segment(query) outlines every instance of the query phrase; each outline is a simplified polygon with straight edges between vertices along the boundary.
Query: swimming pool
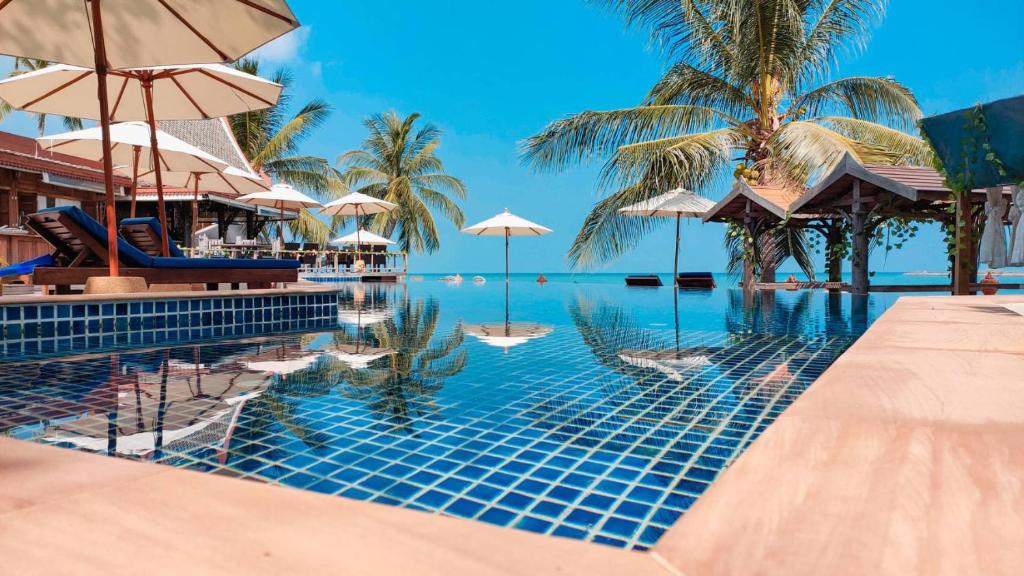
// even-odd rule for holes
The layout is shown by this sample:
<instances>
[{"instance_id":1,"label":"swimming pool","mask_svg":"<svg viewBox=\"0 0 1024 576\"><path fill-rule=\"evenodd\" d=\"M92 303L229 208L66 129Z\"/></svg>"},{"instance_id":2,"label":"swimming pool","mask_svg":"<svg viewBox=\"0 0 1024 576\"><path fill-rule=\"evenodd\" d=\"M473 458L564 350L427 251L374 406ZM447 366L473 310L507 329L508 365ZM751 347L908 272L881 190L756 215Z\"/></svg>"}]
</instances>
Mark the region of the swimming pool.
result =
<instances>
[{"instance_id":1,"label":"swimming pool","mask_svg":"<svg viewBox=\"0 0 1024 576\"><path fill-rule=\"evenodd\" d=\"M4 358L0 382L0 433L21 439L239 477L624 547L649 548L710 484L895 298L881 295L858 301L817 292L784 292L747 299L737 290L673 293L671 289L630 289L617 285L556 282L543 286L521 279L511 285L507 325L504 283L447 285L431 280L394 286L351 285L341 297L337 329L146 348L122 347L89 355L38 359Z\"/></svg>"}]
</instances>

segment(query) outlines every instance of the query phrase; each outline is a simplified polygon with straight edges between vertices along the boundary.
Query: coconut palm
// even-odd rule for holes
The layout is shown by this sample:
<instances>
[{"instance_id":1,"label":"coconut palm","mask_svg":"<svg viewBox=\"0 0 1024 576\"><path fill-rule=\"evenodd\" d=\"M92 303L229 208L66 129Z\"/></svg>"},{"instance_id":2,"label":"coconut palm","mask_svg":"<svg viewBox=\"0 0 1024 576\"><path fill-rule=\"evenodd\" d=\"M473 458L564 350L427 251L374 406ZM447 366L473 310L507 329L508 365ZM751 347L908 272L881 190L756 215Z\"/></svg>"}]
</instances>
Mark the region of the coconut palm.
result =
<instances>
[{"instance_id":1,"label":"coconut palm","mask_svg":"<svg viewBox=\"0 0 1024 576\"><path fill-rule=\"evenodd\" d=\"M327 121L332 107L324 100L317 98L310 100L293 115L289 117L291 75L284 68L274 71L270 79L283 85L284 89L276 105L265 109L231 116L229 120L234 135L246 157L254 169L265 172L275 180L288 183L323 200L335 197L344 191L338 173L326 159L301 153L300 144ZM289 223L292 234L312 242L326 243L333 233L330 227L306 210L300 210L299 218ZM235 64L236 69L259 76L259 62L255 59L244 59Z\"/></svg>"},{"instance_id":2,"label":"coconut palm","mask_svg":"<svg viewBox=\"0 0 1024 576\"><path fill-rule=\"evenodd\" d=\"M434 253L440 246L437 227L431 210L437 211L458 228L464 226L464 215L456 200L464 200L467 194L466 187L461 180L444 172L443 164L435 153L440 143L441 130L432 124L426 124L417 130L414 126L421 114L414 113L403 119L393 111L372 116L364 121L369 133L360 150L349 151L338 158L338 164L344 168L343 179L348 187L368 195L380 198L398 205L397 209L373 217L372 226L373 230L389 238L397 230L397 243L402 251Z\"/></svg>"},{"instance_id":3,"label":"coconut palm","mask_svg":"<svg viewBox=\"0 0 1024 576\"><path fill-rule=\"evenodd\" d=\"M9 76L16 76L22 74L39 70L50 66L51 62L44 60L16 57L14 59L14 68ZM63 124L66 129L70 131L82 129L83 124L81 119L68 117L62 117ZM41 136L45 135L46 122L48 117L46 114L39 113L35 113L37 124L38 135ZM0 101L0 120L2 120L13 110L7 102Z\"/></svg>"},{"instance_id":4,"label":"coconut palm","mask_svg":"<svg viewBox=\"0 0 1024 576\"><path fill-rule=\"evenodd\" d=\"M583 112L552 123L524 143L524 159L538 169L560 169L596 158L606 158L600 185L611 192L593 207L568 254L574 266L589 265L618 256L635 245L656 219L621 217L616 210L680 186L701 192L728 180L731 173L757 183L801 185L832 167L847 151L864 163L923 163L929 155L923 141L901 130L912 129L921 112L911 91L890 77L852 77L830 80L838 53L863 48L870 26L884 14L884 0L687 0L654 2L647 0L602 0L598 3L624 16L628 25L649 30L652 41L673 63L639 106L616 110Z\"/></svg>"}]
</instances>

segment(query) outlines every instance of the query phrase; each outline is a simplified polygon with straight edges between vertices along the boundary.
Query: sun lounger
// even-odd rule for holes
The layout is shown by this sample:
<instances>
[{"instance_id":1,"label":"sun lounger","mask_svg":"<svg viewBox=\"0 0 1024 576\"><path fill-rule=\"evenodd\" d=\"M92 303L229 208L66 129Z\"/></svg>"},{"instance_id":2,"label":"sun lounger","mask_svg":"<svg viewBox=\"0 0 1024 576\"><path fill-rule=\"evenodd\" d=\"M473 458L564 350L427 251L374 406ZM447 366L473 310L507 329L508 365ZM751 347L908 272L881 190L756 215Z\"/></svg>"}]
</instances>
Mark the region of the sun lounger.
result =
<instances>
[{"instance_id":1,"label":"sun lounger","mask_svg":"<svg viewBox=\"0 0 1024 576\"><path fill-rule=\"evenodd\" d=\"M630 275L625 278L625 282L627 286L661 287L663 284L659 276L654 274L647 274L645 275Z\"/></svg>"},{"instance_id":2,"label":"sun lounger","mask_svg":"<svg viewBox=\"0 0 1024 576\"><path fill-rule=\"evenodd\" d=\"M43 266L49 266L54 264L53 256L48 254L25 261L0 268L0 278L9 277L13 277L31 274L36 267Z\"/></svg>"},{"instance_id":3,"label":"sun lounger","mask_svg":"<svg viewBox=\"0 0 1024 576\"><path fill-rule=\"evenodd\" d=\"M805 281L803 282L786 282L764 283L753 283L754 288L760 290L787 290L810 289L823 289L848 291L851 285L840 282L833 282L817 281L809 282Z\"/></svg>"},{"instance_id":4,"label":"sun lounger","mask_svg":"<svg viewBox=\"0 0 1024 576\"><path fill-rule=\"evenodd\" d=\"M275 282L297 282L299 262L295 260L162 257L148 254L119 236L118 248L121 275L143 277L149 284L194 284L245 283L250 287L266 287ZM107 229L79 208L70 205L41 210L26 217L26 225L55 248L54 257L56 265L35 268L32 281L38 285L54 285L59 289L78 284L84 284L89 277L108 275Z\"/></svg>"},{"instance_id":5,"label":"sun lounger","mask_svg":"<svg viewBox=\"0 0 1024 576\"><path fill-rule=\"evenodd\" d=\"M145 217L143 218L128 218L121 221L119 225L119 232L121 237L150 256L161 256L161 227L158 219L153 217ZM173 241L169 239L169 257L187 257Z\"/></svg>"},{"instance_id":6,"label":"sun lounger","mask_svg":"<svg viewBox=\"0 0 1024 576\"><path fill-rule=\"evenodd\" d=\"M714 289L716 286L713 276L710 272L682 272L678 274L676 281L679 288L692 289Z\"/></svg>"}]
</instances>

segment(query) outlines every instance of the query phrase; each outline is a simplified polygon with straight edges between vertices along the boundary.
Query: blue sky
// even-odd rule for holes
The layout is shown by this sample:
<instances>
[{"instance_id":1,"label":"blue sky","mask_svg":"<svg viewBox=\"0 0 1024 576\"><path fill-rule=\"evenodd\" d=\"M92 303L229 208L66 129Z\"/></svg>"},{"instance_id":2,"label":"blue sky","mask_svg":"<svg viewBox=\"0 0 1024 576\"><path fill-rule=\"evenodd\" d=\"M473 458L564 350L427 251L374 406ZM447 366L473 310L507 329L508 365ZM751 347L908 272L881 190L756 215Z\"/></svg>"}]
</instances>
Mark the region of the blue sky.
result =
<instances>
[{"instance_id":1,"label":"blue sky","mask_svg":"<svg viewBox=\"0 0 1024 576\"><path fill-rule=\"evenodd\" d=\"M261 51L264 67L287 66L294 72L296 103L319 95L336 108L328 124L306 143L304 151L333 159L340 153L358 147L364 136L363 118L378 111L418 112L445 131L439 153L450 173L464 179L470 191L464 209L469 224L491 216L505 208L555 229L549 237L513 239L512 264L515 271L567 271L565 253L596 196L596 166L579 168L557 175L532 173L518 160L518 142L553 120L582 110L625 107L637 103L660 75L665 63L648 49L643 34L625 30L620 20L580 0L522 0L512 3L441 0L426 2L411 0L341 1L289 0L304 27ZM1002 0L975 0L970 6L951 0L893 2L862 55L842 59L840 75L890 75L912 88L927 115L1024 92L1024 47L1019 40L1024 3ZM469 237L442 223L442 247L438 254L412 257L414 272L497 271L502 267L501 239ZM895 254L875 253L872 268L880 272L946 268L939 232L928 230ZM683 270L723 270L722 225L684 224L682 254ZM634 252L600 269L604 271L662 271L671 269L672 230L667 226L655 231ZM32 124L17 116L0 125L0 129L33 134ZM721 198L725 189L710 191L711 198Z\"/></svg>"}]
</instances>

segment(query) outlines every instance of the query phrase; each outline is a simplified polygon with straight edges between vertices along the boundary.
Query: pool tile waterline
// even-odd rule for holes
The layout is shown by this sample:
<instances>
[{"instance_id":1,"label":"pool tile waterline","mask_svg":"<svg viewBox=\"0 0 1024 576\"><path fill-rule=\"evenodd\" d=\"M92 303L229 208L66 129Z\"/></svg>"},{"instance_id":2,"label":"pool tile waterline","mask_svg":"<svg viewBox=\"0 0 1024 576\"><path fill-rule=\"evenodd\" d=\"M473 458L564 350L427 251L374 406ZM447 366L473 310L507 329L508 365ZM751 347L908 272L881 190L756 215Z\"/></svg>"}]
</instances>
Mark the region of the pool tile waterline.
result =
<instances>
[{"instance_id":1,"label":"pool tile waterline","mask_svg":"<svg viewBox=\"0 0 1024 576\"><path fill-rule=\"evenodd\" d=\"M11 373L0 376L0 429L24 438L99 451L116 450L174 465L247 477L320 492L431 511L538 532L638 548L650 547L733 459L847 347L851 338L810 338L687 332L679 348L709 350L707 366L683 371L626 363L584 346L575 330L563 328L546 338L506 352L472 341L461 344L472 360L465 371L445 380L421 379L417 389L388 389L386 382L368 390L339 376L327 355L321 355L309 373L260 377L244 370L240 359L277 348L315 353L318 347L294 336L276 337L251 350L238 343L183 347L111 358L21 364ZM671 334L650 332L644 341L664 350L673 346ZM202 401L181 391L192 390L204 380L217 401ZM118 438L110 440L110 404L116 400ZM220 380L244 381L240 388L217 395ZM105 376L117 384L103 395L94 384ZM169 380L160 415L160 373ZM22 385L30 372L37 374L33 388ZM90 420L80 416L91 411L101 416ZM164 418L160 432L151 420Z\"/></svg>"}]
</instances>

